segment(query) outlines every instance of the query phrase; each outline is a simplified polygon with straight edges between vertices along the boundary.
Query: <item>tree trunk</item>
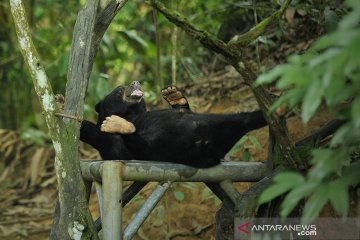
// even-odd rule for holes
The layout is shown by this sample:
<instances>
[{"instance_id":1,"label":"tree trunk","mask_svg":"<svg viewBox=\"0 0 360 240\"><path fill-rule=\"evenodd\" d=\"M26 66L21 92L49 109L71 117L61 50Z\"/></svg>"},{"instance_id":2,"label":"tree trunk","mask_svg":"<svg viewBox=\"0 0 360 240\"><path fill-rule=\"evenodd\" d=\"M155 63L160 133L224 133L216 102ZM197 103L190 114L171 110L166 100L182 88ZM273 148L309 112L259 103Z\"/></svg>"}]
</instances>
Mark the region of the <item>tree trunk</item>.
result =
<instances>
[{"instance_id":1,"label":"tree trunk","mask_svg":"<svg viewBox=\"0 0 360 240\"><path fill-rule=\"evenodd\" d=\"M74 120L68 121L63 121L56 116L58 109L51 86L31 38L29 26L27 21L24 7L22 2L18 0L10 0L11 10L13 15L21 51L28 66L33 80L34 87L40 101L43 112L56 154L55 159L55 166L59 189L60 217L56 230L52 235L52 239L98 239L97 235L88 206L87 195L85 184L80 173L80 165L78 159L79 131L80 123ZM91 43L91 37L95 21L96 12L98 4L96 0L88 2L83 11L84 18L79 13L78 23L82 20L84 29L81 36L77 40L79 46L78 57L73 60L73 64L77 63L82 64L88 60ZM78 87L67 90L67 98L66 109L72 108L72 111L67 111L67 113L82 117L83 101L90 70L86 69L79 69L77 82L70 78L67 85ZM87 18L87 23L85 20L85 14Z\"/></svg>"},{"instance_id":2,"label":"tree trunk","mask_svg":"<svg viewBox=\"0 0 360 240\"><path fill-rule=\"evenodd\" d=\"M54 223L52 228L51 239L98 239L98 238L88 206L89 183L85 183L80 173L79 152L78 153L80 121L83 115L84 98L94 59L103 35L114 17L127 1L110 0L102 12L98 14L99 0L88 0L85 6L79 13L74 30L71 53L68 71L65 100L65 114L60 116L70 116L63 119L57 116L59 110L50 84L35 47L33 44L24 6L21 0L10 0L11 9L22 54L31 74L36 93L39 99L49 132L55 151L55 167L58 183L59 192L56 206Z\"/></svg>"}]
</instances>

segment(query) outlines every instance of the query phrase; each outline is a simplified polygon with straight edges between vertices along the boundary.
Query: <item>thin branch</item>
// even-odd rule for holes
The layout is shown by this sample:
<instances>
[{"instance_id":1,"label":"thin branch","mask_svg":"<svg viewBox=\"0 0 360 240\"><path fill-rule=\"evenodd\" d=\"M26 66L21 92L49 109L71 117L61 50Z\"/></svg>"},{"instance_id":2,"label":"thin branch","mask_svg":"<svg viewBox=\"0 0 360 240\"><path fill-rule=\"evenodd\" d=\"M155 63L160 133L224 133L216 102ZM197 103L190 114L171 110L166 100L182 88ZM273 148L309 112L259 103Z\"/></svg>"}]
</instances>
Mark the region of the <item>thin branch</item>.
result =
<instances>
[{"instance_id":1,"label":"thin branch","mask_svg":"<svg viewBox=\"0 0 360 240\"><path fill-rule=\"evenodd\" d=\"M311 145L315 144L319 142L325 138L333 134L338 128L342 126L345 122L344 120L333 120L321 128L313 134L301 140L296 143L296 147L298 147L306 145Z\"/></svg>"},{"instance_id":2,"label":"thin branch","mask_svg":"<svg viewBox=\"0 0 360 240\"><path fill-rule=\"evenodd\" d=\"M256 58L259 71L261 68L260 57L259 42L258 38L255 40L256 44ZM257 24L258 26L258 19L256 7L256 4L254 0L252 0L252 3L254 7L253 13L256 26Z\"/></svg>"},{"instance_id":3,"label":"thin branch","mask_svg":"<svg viewBox=\"0 0 360 240\"><path fill-rule=\"evenodd\" d=\"M277 11L257 24L251 29L247 32L239 36L235 36L229 41L228 46L239 50L246 46L263 34L264 34L267 29L272 25L281 17L286 9L289 5L291 1L292 0L287 0L278 11Z\"/></svg>"},{"instance_id":4,"label":"thin branch","mask_svg":"<svg viewBox=\"0 0 360 240\"><path fill-rule=\"evenodd\" d=\"M176 80L177 74L176 76L177 68L177 37L178 29L175 25L174 27L171 38L172 44L172 54L171 58L172 68L171 66L172 72L172 85L176 85Z\"/></svg>"},{"instance_id":5,"label":"thin branch","mask_svg":"<svg viewBox=\"0 0 360 240\"><path fill-rule=\"evenodd\" d=\"M176 26L174 26L171 38L172 46L172 55L171 59L172 67L171 66L172 72L172 85L176 85L176 80L177 74L176 76L177 66L177 47L178 31L178 27ZM180 9L179 8L179 2L177 2L176 5L176 10Z\"/></svg>"},{"instance_id":6,"label":"thin branch","mask_svg":"<svg viewBox=\"0 0 360 240\"><path fill-rule=\"evenodd\" d=\"M55 116L59 117L66 118L78 121L78 122L82 122L82 119L78 117L74 116L67 115L62 113L55 113Z\"/></svg>"},{"instance_id":7,"label":"thin branch","mask_svg":"<svg viewBox=\"0 0 360 240\"><path fill-rule=\"evenodd\" d=\"M128 0L111 0L100 14L97 16L95 25L94 30L93 42L92 51L91 57L94 58L99 47L101 41L105 33L113 19L122 8L123 7L124 7Z\"/></svg>"},{"instance_id":8,"label":"thin branch","mask_svg":"<svg viewBox=\"0 0 360 240\"><path fill-rule=\"evenodd\" d=\"M161 61L160 42L160 37L157 19L157 10L155 9L153 9L152 14L153 18L153 22L155 29L155 35L156 53L156 76L158 84L160 87L161 90L164 86L163 80L161 74Z\"/></svg>"},{"instance_id":9,"label":"thin branch","mask_svg":"<svg viewBox=\"0 0 360 240\"><path fill-rule=\"evenodd\" d=\"M95 25L94 30L94 40L96 41L101 40L103 36L113 19L122 8L123 7L124 7L128 0L111 0L100 14L97 16Z\"/></svg>"}]
</instances>

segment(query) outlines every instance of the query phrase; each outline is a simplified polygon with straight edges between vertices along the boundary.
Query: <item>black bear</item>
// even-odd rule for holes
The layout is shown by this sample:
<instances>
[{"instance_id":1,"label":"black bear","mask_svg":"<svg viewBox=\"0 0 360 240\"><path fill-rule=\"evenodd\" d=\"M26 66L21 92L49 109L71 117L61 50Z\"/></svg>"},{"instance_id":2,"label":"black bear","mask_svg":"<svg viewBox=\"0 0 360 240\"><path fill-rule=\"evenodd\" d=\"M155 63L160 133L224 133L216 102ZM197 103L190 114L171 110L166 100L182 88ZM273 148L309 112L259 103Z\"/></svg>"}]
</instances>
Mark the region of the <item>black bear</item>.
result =
<instances>
[{"instance_id":1,"label":"black bear","mask_svg":"<svg viewBox=\"0 0 360 240\"><path fill-rule=\"evenodd\" d=\"M108 115L116 116L116 114L120 114L127 111L126 115L132 119L138 115L138 114L146 112L146 108L145 103L142 97L143 95L139 82L135 81L126 87L120 86L116 88L107 96L95 106L95 109L98 114L97 124L84 120L81 125L80 134L80 140L91 145L93 147L98 150L101 156L105 160L117 160L115 159L128 160L135 159L127 149L120 134L111 134L101 130L102 123L106 119ZM190 110L187 100L175 87L162 90L165 99L173 108L183 110ZM122 108L122 101L130 103L139 103L139 105L134 104L134 108L124 105L127 109ZM123 120L121 126L132 128L133 124ZM124 133L124 129L120 132ZM122 99L120 102L118 98Z\"/></svg>"},{"instance_id":2,"label":"black bear","mask_svg":"<svg viewBox=\"0 0 360 240\"><path fill-rule=\"evenodd\" d=\"M143 93L139 82L135 81L126 87L120 86L115 89L101 101L97 104L95 108L99 115L97 125L84 120L81 127L81 140L91 145L100 152L103 159L120 159L125 160L130 159L164 161L184 164L195 167L202 168L211 167L218 164L220 160L241 137L249 131L263 127L267 124L261 111L247 112L232 114L198 114L191 111L185 98L174 86L163 90L164 97L173 107L172 109L147 111L143 97Z\"/></svg>"}]
</instances>

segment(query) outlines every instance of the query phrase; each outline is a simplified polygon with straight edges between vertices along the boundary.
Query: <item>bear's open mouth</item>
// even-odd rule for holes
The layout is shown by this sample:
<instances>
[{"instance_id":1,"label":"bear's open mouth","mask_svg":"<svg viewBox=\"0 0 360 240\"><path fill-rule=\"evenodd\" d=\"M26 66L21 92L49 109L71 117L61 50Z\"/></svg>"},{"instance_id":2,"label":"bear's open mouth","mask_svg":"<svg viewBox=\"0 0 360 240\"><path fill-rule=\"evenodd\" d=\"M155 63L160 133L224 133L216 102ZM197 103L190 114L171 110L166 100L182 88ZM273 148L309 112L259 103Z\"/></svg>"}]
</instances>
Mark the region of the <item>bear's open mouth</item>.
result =
<instances>
[{"instance_id":1,"label":"bear's open mouth","mask_svg":"<svg viewBox=\"0 0 360 240\"><path fill-rule=\"evenodd\" d=\"M130 95L132 97L139 98L143 96L143 93L141 89L135 89L135 91L134 89Z\"/></svg>"},{"instance_id":2,"label":"bear's open mouth","mask_svg":"<svg viewBox=\"0 0 360 240\"><path fill-rule=\"evenodd\" d=\"M142 98L144 94L141 88L141 84L137 81L133 81L128 87L125 92L126 96L131 99L138 100Z\"/></svg>"}]
</instances>

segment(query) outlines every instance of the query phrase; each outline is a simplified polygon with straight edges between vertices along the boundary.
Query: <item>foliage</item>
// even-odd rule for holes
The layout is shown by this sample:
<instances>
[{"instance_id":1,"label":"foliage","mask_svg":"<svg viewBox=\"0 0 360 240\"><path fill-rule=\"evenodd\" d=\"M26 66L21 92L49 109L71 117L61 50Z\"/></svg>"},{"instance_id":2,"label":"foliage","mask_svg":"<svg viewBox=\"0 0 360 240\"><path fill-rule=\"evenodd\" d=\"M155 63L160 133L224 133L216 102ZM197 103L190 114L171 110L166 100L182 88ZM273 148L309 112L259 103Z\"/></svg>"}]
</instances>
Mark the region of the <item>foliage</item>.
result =
<instances>
[{"instance_id":1,"label":"foliage","mask_svg":"<svg viewBox=\"0 0 360 240\"><path fill-rule=\"evenodd\" d=\"M241 158L242 161L251 161L254 159L253 158L250 153L250 149L254 149L258 150L262 148L261 145L255 136L248 134L246 134L234 145L227 155L230 156L231 156L237 153L242 150L243 150Z\"/></svg>"},{"instance_id":2,"label":"foliage","mask_svg":"<svg viewBox=\"0 0 360 240\"><path fill-rule=\"evenodd\" d=\"M160 41L160 53L161 75L166 85L171 83L171 66L172 48L171 37L174 31L174 26L165 19L161 14L157 14L157 28L154 27L153 9L142 0L136 0L128 3L116 17L104 37L94 65L89 83L85 108L85 118L95 119L95 113L93 106L114 86L136 80L140 80L146 93L145 97L148 101L152 102L158 99L160 86L156 78L156 55L155 30L159 31ZM23 130L30 128L45 130L39 107L37 101L33 101L33 89L31 80L25 69L16 40L12 21L10 16L9 1L0 2L0 21L2 25L0 32L0 89L7 89L0 96L0 128ZM74 1L64 4L60 1L48 0L39 0L37 1L25 1L34 42L37 47L48 76L51 81L54 92L64 94L71 38L77 12L85 1ZM189 37L182 31L178 31L178 43L176 57L178 58L176 71L178 82L188 79L194 80L203 74L202 66L213 60L213 55L198 43ZM226 7L233 5L235 0L224 2L220 0L210 1L192 1L188 3L167 0L163 2L170 7L184 13L201 27L216 34L226 14Z\"/></svg>"},{"instance_id":3,"label":"foliage","mask_svg":"<svg viewBox=\"0 0 360 240\"><path fill-rule=\"evenodd\" d=\"M303 221L307 223L315 219L325 204L329 201L338 214L343 217L347 216L349 208L349 196L348 191L351 186L355 186L360 183L360 165L359 156L360 136L360 53L358 45L360 41L359 23L360 19L360 7L355 0L347 1L349 13L340 21L336 30L322 37L316 41L308 52L302 55L296 55L289 57L287 63L276 67L267 73L260 76L257 80L257 84L276 82L277 88L284 90L285 94L272 106L272 110L279 106L287 106L291 109L301 105L301 116L304 123L308 122L322 103L335 113L336 117L346 120L346 124L336 131L328 147L312 151L311 168L305 176L295 172L290 173L286 172L278 174L274 179L273 185L264 192L260 198L260 203L268 202L283 193L288 192L282 204L281 216L286 217L302 198L309 197L303 213Z\"/></svg>"},{"instance_id":4,"label":"foliage","mask_svg":"<svg viewBox=\"0 0 360 240\"><path fill-rule=\"evenodd\" d=\"M0 118L0 128L17 129L39 128L43 127L41 114L40 107L37 101L33 101L34 95L33 85L22 58L21 58L10 12L9 1L2 1L0 4L0 21L2 26L0 29L0 52L1 56L0 67L0 86L2 90L7 89L0 96L0 105L1 109ZM45 68L49 77L52 81L53 90L57 93L63 93L65 88L65 84L69 43L71 40L72 29L76 18L76 14L67 14L73 12L80 8L77 0L64 5L61 1L45 0L40 1L25 1L30 24L33 31L32 33L35 45L36 45L41 56L42 64Z\"/></svg>"},{"instance_id":5,"label":"foliage","mask_svg":"<svg viewBox=\"0 0 360 240\"><path fill-rule=\"evenodd\" d=\"M201 197L202 201L202 202L207 201L211 199L213 199L215 205L217 206L221 204L223 202L208 188L204 188L202 191Z\"/></svg>"},{"instance_id":6,"label":"foliage","mask_svg":"<svg viewBox=\"0 0 360 240\"><path fill-rule=\"evenodd\" d=\"M24 141L26 143L31 144L29 143L34 143L40 146L44 146L47 142L47 135L42 131L33 128L29 128L27 129L21 133L21 137Z\"/></svg>"},{"instance_id":7,"label":"foliage","mask_svg":"<svg viewBox=\"0 0 360 240\"><path fill-rule=\"evenodd\" d=\"M104 37L98 54L96 58L89 83L85 108L85 118L93 120L96 116L93 106L114 86L136 80L141 81L145 92L145 97L148 102L153 102L159 99L159 91L161 87L156 77L156 54L155 31L158 31L160 38L160 53L161 75L166 85L171 83L171 60L173 55L171 38L174 33L174 26L166 20L162 14L157 14L157 29L154 25L153 9L142 0L136 0L128 3L116 17ZM7 0L0 4L0 19L3 24L0 30L0 88L7 89L0 97L0 106L3 110L0 114L0 128L6 128L24 130L30 128L46 131L37 101L33 101L33 88L29 75L25 70L15 38L15 34L9 12L9 4ZM49 78L52 82L54 93L64 93L71 38L77 11L85 1L74 1L63 5L61 1L47 0L25 1L34 40ZM240 12L240 18L251 19L253 14L252 5L245 1L191 1L189 2L164 0L164 4L181 12L197 25L215 35L230 21L224 21L231 17L229 11ZM222 60L206 49L183 32L179 30L177 34L177 48L176 52L177 62L176 73L178 82L187 81L192 81L214 70L215 66ZM259 8L258 15L260 20L263 11L264 16L269 14L277 4L275 0L270 2L256 4ZM244 22L248 28L253 21Z\"/></svg>"},{"instance_id":8,"label":"foliage","mask_svg":"<svg viewBox=\"0 0 360 240\"><path fill-rule=\"evenodd\" d=\"M185 196L185 194L181 191L174 191L174 194L175 198L178 202L182 202L184 200Z\"/></svg>"}]
</instances>

